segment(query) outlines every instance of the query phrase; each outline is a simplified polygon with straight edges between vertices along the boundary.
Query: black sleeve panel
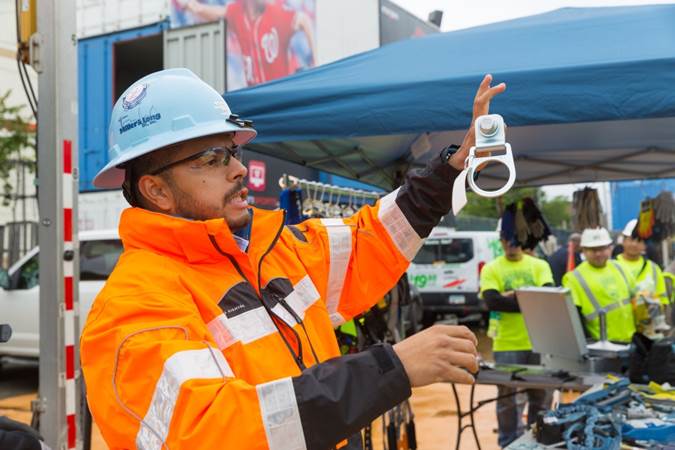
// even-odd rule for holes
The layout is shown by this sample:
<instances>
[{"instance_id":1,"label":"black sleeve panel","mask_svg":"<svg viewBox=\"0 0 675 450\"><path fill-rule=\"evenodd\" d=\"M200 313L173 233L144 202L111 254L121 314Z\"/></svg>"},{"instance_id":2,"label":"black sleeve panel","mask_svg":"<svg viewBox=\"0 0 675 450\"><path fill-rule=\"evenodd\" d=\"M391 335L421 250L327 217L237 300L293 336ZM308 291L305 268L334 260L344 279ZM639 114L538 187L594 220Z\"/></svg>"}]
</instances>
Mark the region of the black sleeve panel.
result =
<instances>
[{"instance_id":1,"label":"black sleeve panel","mask_svg":"<svg viewBox=\"0 0 675 450\"><path fill-rule=\"evenodd\" d=\"M405 182L401 187L396 198L397 204L413 228L420 237L424 238L429 235L433 227L437 225L442 217L448 213L452 206L452 196L453 182L460 172L455 169L448 164L442 162L440 156L429 161L424 169L415 169L408 172Z\"/></svg>"},{"instance_id":2,"label":"black sleeve panel","mask_svg":"<svg viewBox=\"0 0 675 450\"><path fill-rule=\"evenodd\" d=\"M516 297L509 297L501 295L496 289L489 289L483 292L483 297L487 306L490 311L505 312L520 312L520 310Z\"/></svg>"},{"instance_id":3,"label":"black sleeve panel","mask_svg":"<svg viewBox=\"0 0 675 450\"><path fill-rule=\"evenodd\" d=\"M32 434L18 429L10 430L0 429L0 449L25 450L41 450L41 445L39 440Z\"/></svg>"},{"instance_id":4,"label":"black sleeve panel","mask_svg":"<svg viewBox=\"0 0 675 450\"><path fill-rule=\"evenodd\" d=\"M299 376L292 379L308 450L327 450L358 432L380 415L407 399L411 394L410 382L402 365L391 346L385 344L375 346L363 352L331 359L307 369Z\"/></svg>"},{"instance_id":5,"label":"black sleeve panel","mask_svg":"<svg viewBox=\"0 0 675 450\"><path fill-rule=\"evenodd\" d=\"M15 421L5 416L0 416L0 449L27 450L41 450L42 446L40 442L40 434L34 429L26 424Z\"/></svg>"}]
</instances>

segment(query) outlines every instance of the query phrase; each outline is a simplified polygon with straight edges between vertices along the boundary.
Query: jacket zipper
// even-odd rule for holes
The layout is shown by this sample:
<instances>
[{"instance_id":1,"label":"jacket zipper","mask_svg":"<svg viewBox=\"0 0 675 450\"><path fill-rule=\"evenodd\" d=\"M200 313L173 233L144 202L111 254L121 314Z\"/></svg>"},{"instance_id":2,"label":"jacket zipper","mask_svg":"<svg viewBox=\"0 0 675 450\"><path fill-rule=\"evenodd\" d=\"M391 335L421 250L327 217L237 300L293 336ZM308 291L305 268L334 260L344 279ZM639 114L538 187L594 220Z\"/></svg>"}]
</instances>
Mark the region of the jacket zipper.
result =
<instances>
[{"instance_id":1,"label":"jacket zipper","mask_svg":"<svg viewBox=\"0 0 675 450\"><path fill-rule=\"evenodd\" d=\"M282 296L276 296L278 301L287 312L289 312L296 322L301 326L309 344L312 355L318 365L320 361L316 353L312 343L305 326L304 322L295 311L290 306Z\"/></svg>"},{"instance_id":2,"label":"jacket zipper","mask_svg":"<svg viewBox=\"0 0 675 450\"><path fill-rule=\"evenodd\" d=\"M316 354L315 350L306 328L305 327L305 323L295 311L288 303L285 298L278 296L277 300L281 305L295 320L302 329L303 332L309 343L309 348L312 352L312 356L314 357L314 361L318 364L320 363L319 358Z\"/></svg>"},{"instance_id":3,"label":"jacket zipper","mask_svg":"<svg viewBox=\"0 0 675 450\"><path fill-rule=\"evenodd\" d=\"M256 294L261 304L269 316L297 366L303 372L306 368L302 356L302 344L299 336L293 328L289 327L298 342L298 353L296 354L291 345L286 338L275 318L279 319L280 323L284 323L269 307L264 301L262 296L260 272L262 260L271 250L279 238L285 222L285 210L281 227L278 231L272 243L263 255L259 263L258 286L258 291ZM209 235L209 239L219 253L228 258L239 274L243 279L252 284L243 272L235 258L231 255L223 251L218 244L214 236Z\"/></svg>"},{"instance_id":4,"label":"jacket zipper","mask_svg":"<svg viewBox=\"0 0 675 450\"><path fill-rule=\"evenodd\" d=\"M286 309L293 317L301 327L306 337L316 364L320 362L314 348L303 321L295 311L288 304L285 300L279 296L278 300L284 309ZM261 269L263 260L276 244L284 227L286 216L286 210L282 210L283 214L283 218L282 223L277 232L271 244L265 253L260 257L258 268L258 288L259 292L262 292L261 281ZM302 354L302 343L299 336L292 326L288 327L293 333L298 341L299 353Z\"/></svg>"},{"instance_id":5,"label":"jacket zipper","mask_svg":"<svg viewBox=\"0 0 675 450\"><path fill-rule=\"evenodd\" d=\"M283 308L290 314L297 323L302 325L304 323L303 322L299 315L293 310L283 297L279 296L280 295L275 295L276 300L280 303Z\"/></svg>"},{"instance_id":6,"label":"jacket zipper","mask_svg":"<svg viewBox=\"0 0 675 450\"><path fill-rule=\"evenodd\" d=\"M282 220L281 225L278 229L273 240L270 245L261 257L258 263L258 292L260 292L260 298L261 302L270 315L277 318L292 332L298 343L298 354L297 356L288 343L287 344L288 347L301 370L304 371L306 367L302 358L302 342L298 334L293 327L288 325L271 310L268 305L265 304L262 295L262 283L261 278L262 264L264 259L271 251L278 241L284 226L286 217L286 210L282 210ZM301 320L293 310L292 315L304 329L304 326ZM287 311L291 309L289 305L284 300L281 304ZM285 342L286 340L279 326L275 324L278 330Z\"/></svg>"}]
</instances>

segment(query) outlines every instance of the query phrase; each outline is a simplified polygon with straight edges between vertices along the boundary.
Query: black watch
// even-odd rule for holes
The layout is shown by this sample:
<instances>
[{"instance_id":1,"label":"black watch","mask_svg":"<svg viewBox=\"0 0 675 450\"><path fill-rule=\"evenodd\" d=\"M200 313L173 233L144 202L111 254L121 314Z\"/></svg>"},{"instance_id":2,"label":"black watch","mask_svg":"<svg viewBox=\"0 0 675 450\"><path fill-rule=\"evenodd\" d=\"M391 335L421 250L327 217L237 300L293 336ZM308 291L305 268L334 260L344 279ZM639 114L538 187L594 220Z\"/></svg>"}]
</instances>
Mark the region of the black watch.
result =
<instances>
[{"instance_id":1,"label":"black watch","mask_svg":"<svg viewBox=\"0 0 675 450\"><path fill-rule=\"evenodd\" d=\"M455 144L453 144L441 150L440 156L441 160L444 164L448 164L448 162L451 156L457 152L460 148L461 147ZM474 175L474 181L478 179L480 172L475 172Z\"/></svg>"},{"instance_id":2,"label":"black watch","mask_svg":"<svg viewBox=\"0 0 675 450\"><path fill-rule=\"evenodd\" d=\"M448 164L448 162L451 156L457 152L460 148L460 146L453 144L449 146L448 146L441 150L440 156L441 160L444 164Z\"/></svg>"}]
</instances>

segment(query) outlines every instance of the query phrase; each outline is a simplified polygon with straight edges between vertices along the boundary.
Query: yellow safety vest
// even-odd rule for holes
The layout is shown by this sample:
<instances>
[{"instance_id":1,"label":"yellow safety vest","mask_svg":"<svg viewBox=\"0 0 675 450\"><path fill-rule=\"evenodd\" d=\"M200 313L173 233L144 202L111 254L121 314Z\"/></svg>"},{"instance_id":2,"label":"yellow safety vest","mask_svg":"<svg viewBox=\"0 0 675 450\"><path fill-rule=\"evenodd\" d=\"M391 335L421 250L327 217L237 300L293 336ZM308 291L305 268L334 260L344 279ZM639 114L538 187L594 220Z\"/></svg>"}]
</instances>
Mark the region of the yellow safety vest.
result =
<instances>
[{"instance_id":1,"label":"yellow safety vest","mask_svg":"<svg viewBox=\"0 0 675 450\"><path fill-rule=\"evenodd\" d=\"M501 293L527 286L542 286L548 283L553 284L553 279L550 267L546 261L526 255L518 262L510 261L503 255L485 265L480 276L481 298L485 290L494 289ZM490 327L489 331L493 340L493 351L516 351L531 350L532 347L522 313L498 312L493 311L490 316Z\"/></svg>"},{"instance_id":2,"label":"yellow safety vest","mask_svg":"<svg viewBox=\"0 0 675 450\"><path fill-rule=\"evenodd\" d=\"M649 291L651 297L658 299L664 305L668 305L669 303L665 281L664 274L655 262L641 256L637 261L630 261L624 258L622 254L617 256L616 261L629 273L634 277L637 285L637 290L641 291L645 289Z\"/></svg>"},{"instance_id":3,"label":"yellow safety vest","mask_svg":"<svg viewBox=\"0 0 675 450\"><path fill-rule=\"evenodd\" d=\"M607 336L610 341L629 342L635 330L635 325L631 300L635 284L632 276L627 275L620 265L614 261L609 261L604 268L595 268L586 261L573 271L566 274L563 280L563 285L570 289L575 304L580 307L586 321L586 325L592 337L596 339L600 339L600 323L599 316L602 311L606 314Z\"/></svg>"}]
</instances>

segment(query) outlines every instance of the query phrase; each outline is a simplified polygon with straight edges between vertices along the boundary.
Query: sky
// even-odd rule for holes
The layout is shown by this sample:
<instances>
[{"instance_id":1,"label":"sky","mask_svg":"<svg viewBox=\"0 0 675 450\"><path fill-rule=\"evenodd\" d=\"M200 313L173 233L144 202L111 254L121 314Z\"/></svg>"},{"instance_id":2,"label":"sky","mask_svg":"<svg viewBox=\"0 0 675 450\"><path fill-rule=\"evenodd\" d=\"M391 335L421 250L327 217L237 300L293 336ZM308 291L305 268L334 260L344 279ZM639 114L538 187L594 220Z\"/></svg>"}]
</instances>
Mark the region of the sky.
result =
<instances>
[{"instance_id":1,"label":"sky","mask_svg":"<svg viewBox=\"0 0 675 450\"><path fill-rule=\"evenodd\" d=\"M538 14L565 7L583 7L624 6L646 4L664 4L675 3L673 0L482 0L478 1L472 0L392 0L397 4L425 20L430 12L434 10L442 10L444 14L441 31L451 31L466 28L532 15ZM571 199L573 192L588 185L599 189L602 202L606 210L610 205L608 183L590 183L587 184L546 186L543 190L549 198L560 195Z\"/></svg>"},{"instance_id":2,"label":"sky","mask_svg":"<svg viewBox=\"0 0 675 450\"><path fill-rule=\"evenodd\" d=\"M673 0L507 0L482 0L478 1L472 0L392 0L409 11L426 20L430 11L435 10L442 10L444 14L442 26L442 31L448 31L471 27L545 12L565 7L621 6L645 4L662 4L675 3Z\"/></svg>"}]
</instances>

